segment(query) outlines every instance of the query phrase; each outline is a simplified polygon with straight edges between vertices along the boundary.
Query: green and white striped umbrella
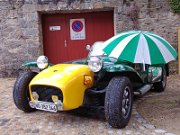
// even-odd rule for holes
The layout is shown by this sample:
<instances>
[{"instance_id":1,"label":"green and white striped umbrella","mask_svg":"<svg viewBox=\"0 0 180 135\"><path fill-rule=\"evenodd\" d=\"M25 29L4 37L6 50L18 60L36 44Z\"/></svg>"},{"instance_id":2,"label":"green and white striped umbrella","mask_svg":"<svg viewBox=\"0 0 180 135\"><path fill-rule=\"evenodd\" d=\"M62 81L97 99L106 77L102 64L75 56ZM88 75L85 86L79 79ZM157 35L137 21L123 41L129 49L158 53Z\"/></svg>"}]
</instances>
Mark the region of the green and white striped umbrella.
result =
<instances>
[{"instance_id":1,"label":"green and white striped umbrella","mask_svg":"<svg viewBox=\"0 0 180 135\"><path fill-rule=\"evenodd\" d=\"M123 32L111 38L103 43L104 47L103 50L109 57L113 57L122 60L126 60L133 63L141 63L153 65L154 64L164 64L176 59L177 57L177 53L175 49L163 38L159 36L146 31L126 31L128 32Z\"/></svg>"}]
</instances>

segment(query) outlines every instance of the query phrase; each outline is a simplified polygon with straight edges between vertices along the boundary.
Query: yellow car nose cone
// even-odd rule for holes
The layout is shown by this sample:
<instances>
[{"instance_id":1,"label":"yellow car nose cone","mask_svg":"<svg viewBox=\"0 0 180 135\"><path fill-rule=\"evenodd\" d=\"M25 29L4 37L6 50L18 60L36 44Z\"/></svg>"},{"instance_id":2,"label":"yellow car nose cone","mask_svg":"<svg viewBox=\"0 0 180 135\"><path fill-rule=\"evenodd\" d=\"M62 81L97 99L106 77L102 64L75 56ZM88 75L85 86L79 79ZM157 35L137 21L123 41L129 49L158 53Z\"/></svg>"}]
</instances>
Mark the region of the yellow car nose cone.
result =
<instances>
[{"instance_id":1,"label":"yellow car nose cone","mask_svg":"<svg viewBox=\"0 0 180 135\"><path fill-rule=\"evenodd\" d=\"M30 83L30 90L33 85L48 86L56 87L57 88L62 91L63 97L63 108L64 110L68 110L77 108L82 105L84 97L84 93L86 89L91 87L93 84L93 79L94 74L89 68L87 65L73 64L59 64L46 69L38 74L38 75L34 77ZM55 100L56 100L54 96L53 98Z\"/></svg>"}]
</instances>

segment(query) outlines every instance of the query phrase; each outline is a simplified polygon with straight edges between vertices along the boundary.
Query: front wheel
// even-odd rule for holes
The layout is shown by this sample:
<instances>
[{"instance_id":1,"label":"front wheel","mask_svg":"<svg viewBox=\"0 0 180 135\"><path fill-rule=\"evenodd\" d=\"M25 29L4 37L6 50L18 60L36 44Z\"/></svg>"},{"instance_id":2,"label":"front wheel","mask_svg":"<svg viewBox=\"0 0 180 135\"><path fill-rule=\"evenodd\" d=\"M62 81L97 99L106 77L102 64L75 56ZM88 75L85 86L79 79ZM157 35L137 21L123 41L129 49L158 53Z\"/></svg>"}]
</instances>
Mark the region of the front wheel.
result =
<instances>
[{"instance_id":1,"label":"front wheel","mask_svg":"<svg viewBox=\"0 0 180 135\"><path fill-rule=\"evenodd\" d=\"M106 119L111 126L117 128L121 128L125 127L128 123L130 119L132 110L133 98L132 90L132 86L130 80L126 77L115 77L113 78L112 78L109 84L106 89L105 102L105 115Z\"/></svg>"},{"instance_id":2,"label":"front wheel","mask_svg":"<svg viewBox=\"0 0 180 135\"><path fill-rule=\"evenodd\" d=\"M15 104L17 108L25 112L30 112L35 111L35 109L30 107L29 102L30 98L29 93L29 84L32 79L37 73L33 72L25 72L21 74L17 79L14 85L13 92L13 99Z\"/></svg>"}]
</instances>

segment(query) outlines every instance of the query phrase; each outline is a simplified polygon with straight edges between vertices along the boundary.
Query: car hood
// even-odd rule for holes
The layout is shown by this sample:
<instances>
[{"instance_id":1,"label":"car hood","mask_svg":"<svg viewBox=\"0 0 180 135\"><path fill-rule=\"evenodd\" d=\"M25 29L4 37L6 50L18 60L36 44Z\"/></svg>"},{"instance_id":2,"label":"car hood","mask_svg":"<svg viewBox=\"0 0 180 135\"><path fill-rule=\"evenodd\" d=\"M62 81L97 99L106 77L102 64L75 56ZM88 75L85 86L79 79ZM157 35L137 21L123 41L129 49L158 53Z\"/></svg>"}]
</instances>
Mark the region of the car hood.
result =
<instances>
[{"instance_id":1,"label":"car hood","mask_svg":"<svg viewBox=\"0 0 180 135\"><path fill-rule=\"evenodd\" d=\"M92 73L87 65L73 64L60 64L56 65L44 70L38 74L38 75L34 77L30 83L30 85L45 85L57 87L62 89L75 80L77 81L78 78L79 82L81 79L81 83L83 83L85 74L86 75L93 76L93 73Z\"/></svg>"}]
</instances>

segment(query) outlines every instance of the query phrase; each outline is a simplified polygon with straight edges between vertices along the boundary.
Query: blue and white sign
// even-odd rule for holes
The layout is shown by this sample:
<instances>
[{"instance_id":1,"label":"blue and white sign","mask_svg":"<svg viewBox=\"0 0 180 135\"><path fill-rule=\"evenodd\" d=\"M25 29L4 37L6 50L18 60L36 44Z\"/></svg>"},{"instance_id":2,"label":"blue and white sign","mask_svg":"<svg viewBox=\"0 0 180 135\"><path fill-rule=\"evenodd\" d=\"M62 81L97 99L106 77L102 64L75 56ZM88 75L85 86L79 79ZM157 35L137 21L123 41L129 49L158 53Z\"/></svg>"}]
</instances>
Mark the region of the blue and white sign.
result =
<instances>
[{"instance_id":1,"label":"blue and white sign","mask_svg":"<svg viewBox=\"0 0 180 135\"><path fill-rule=\"evenodd\" d=\"M82 19L70 19L70 32L71 40L82 40L86 39L85 30L85 19L81 18Z\"/></svg>"}]
</instances>

